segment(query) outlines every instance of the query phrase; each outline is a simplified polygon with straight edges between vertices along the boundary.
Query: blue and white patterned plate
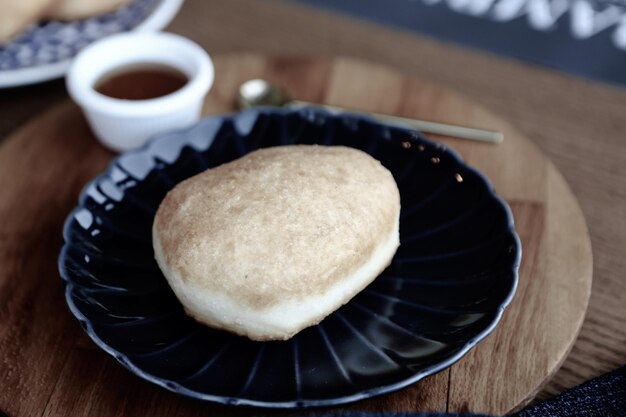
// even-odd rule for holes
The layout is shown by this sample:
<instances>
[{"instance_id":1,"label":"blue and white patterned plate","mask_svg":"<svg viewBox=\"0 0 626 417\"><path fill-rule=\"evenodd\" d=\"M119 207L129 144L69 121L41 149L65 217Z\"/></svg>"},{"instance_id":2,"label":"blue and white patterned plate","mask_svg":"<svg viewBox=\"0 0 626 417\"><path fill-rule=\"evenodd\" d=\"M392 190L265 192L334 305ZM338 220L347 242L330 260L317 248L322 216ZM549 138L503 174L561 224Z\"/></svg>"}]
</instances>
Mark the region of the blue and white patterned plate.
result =
<instances>
[{"instance_id":1,"label":"blue and white patterned plate","mask_svg":"<svg viewBox=\"0 0 626 417\"><path fill-rule=\"evenodd\" d=\"M135 0L128 5L114 12L93 18L68 22L52 21L43 22L30 28L9 43L0 47L0 88L13 87L49 80L63 76L70 64L73 57L84 47L95 41L112 34L134 30L159 30L166 26L173 18L181 7L183 0Z\"/></svg>"}]
</instances>

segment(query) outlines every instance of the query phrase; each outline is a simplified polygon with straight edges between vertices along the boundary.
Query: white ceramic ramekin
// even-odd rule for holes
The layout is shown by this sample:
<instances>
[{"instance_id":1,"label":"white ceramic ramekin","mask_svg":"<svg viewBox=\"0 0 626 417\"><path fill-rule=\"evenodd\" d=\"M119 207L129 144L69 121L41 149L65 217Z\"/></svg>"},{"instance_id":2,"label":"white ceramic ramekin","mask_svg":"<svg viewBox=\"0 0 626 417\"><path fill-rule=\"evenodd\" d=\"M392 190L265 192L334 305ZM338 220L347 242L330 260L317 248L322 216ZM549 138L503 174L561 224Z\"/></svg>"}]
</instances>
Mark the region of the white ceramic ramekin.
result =
<instances>
[{"instance_id":1,"label":"white ceramic ramekin","mask_svg":"<svg viewBox=\"0 0 626 417\"><path fill-rule=\"evenodd\" d=\"M151 137L159 133L191 125L199 119L204 98L212 85L214 77L214 66L208 54L199 46L190 40L174 34L158 32L129 32L108 37L92 44L79 53L68 71L66 81L69 94L82 109L94 133L105 146L117 151L132 149L142 145ZM189 80L185 86L171 94L153 99L145 100L124 100L112 98L99 93L94 88L97 81L104 75L118 68L151 62L176 68L185 74Z\"/></svg>"}]
</instances>

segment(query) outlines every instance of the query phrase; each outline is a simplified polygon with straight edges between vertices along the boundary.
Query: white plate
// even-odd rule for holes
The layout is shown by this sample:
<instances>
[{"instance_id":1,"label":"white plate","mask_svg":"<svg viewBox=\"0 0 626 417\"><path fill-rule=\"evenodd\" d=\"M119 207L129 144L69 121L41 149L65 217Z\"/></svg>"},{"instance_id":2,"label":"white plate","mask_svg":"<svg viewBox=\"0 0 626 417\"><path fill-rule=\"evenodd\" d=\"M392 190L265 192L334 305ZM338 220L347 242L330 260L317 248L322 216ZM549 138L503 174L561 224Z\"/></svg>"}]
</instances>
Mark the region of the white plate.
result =
<instances>
[{"instance_id":1,"label":"white plate","mask_svg":"<svg viewBox=\"0 0 626 417\"><path fill-rule=\"evenodd\" d=\"M132 30L159 30L165 27L174 17L182 5L184 0L135 0L127 6L115 12L89 19L67 22L52 21L32 27L4 46L0 47L0 88L15 87L49 80L64 76L73 58L82 48L99 39L112 34Z\"/></svg>"}]
</instances>

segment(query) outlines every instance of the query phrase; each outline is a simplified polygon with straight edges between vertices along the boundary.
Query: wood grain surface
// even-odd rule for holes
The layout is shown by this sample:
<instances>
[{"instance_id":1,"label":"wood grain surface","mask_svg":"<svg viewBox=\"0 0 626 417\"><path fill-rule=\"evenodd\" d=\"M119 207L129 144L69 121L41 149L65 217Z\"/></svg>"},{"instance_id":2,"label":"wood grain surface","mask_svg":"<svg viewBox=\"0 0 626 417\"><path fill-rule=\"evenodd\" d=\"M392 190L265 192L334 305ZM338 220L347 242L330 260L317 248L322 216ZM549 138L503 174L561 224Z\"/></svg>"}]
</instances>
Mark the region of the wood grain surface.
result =
<instances>
[{"instance_id":1,"label":"wood grain surface","mask_svg":"<svg viewBox=\"0 0 626 417\"><path fill-rule=\"evenodd\" d=\"M335 56L346 55L380 63L454 89L509 121L546 154L564 176L578 199L589 226L594 258L594 280L588 313L579 337L562 367L536 397L544 399L626 363L626 214L626 89L605 85L547 69L407 33L283 1L233 0L186 0L184 8L169 29L195 40L212 53L251 51L279 55ZM39 106L41 88L34 88L27 106L5 113L11 115Z\"/></svg>"},{"instance_id":2,"label":"wood grain surface","mask_svg":"<svg viewBox=\"0 0 626 417\"><path fill-rule=\"evenodd\" d=\"M436 138L457 149L467 161L489 176L498 191L511 205L524 250L518 293L495 331L453 367L399 392L345 407L351 409L413 411L418 410L465 410L500 414L525 404L556 371L568 353L581 326L590 292L592 271L591 250L584 218L572 193L558 170L532 143L502 119L457 94L385 67L351 59L274 58L240 54L215 57L217 80L203 107L206 114L232 112L236 89L243 80L260 76L285 86L296 98L355 108L499 129L505 132L505 143L496 146L446 138ZM91 343L66 307L55 263L61 244L61 226L83 185L102 170L114 155L95 142L77 107L66 101L23 126L0 145L0 215L4 220L0 236L0 383L0 408L11 416L114 415L253 415L258 411L223 407L184 398L140 380Z\"/></svg>"}]
</instances>

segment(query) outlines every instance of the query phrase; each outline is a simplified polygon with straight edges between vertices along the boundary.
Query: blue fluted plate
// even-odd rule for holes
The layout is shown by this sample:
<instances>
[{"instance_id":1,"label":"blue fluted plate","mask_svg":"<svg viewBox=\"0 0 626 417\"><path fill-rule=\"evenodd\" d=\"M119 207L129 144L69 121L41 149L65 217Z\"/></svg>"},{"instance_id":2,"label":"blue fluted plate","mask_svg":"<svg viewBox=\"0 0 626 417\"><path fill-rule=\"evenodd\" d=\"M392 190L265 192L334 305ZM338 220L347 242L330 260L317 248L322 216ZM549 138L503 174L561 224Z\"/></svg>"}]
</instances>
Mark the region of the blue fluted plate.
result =
<instances>
[{"instance_id":1,"label":"blue fluted plate","mask_svg":"<svg viewBox=\"0 0 626 417\"><path fill-rule=\"evenodd\" d=\"M228 404L286 408L338 405L397 390L452 365L495 327L516 289L521 250L510 211L484 177L443 146L425 140L417 132L381 125L361 116L332 115L319 110L278 111L262 109L206 119L186 130L160 136L145 147L120 156L83 191L77 208L69 215L64 228L64 244L59 261L60 273L66 283L67 304L95 343L139 376L175 392L195 398ZM393 173L401 193L401 245L391 264L371 285L321 323L284 342L257 342L204 326L187 317L154 261L151 240L152 219L165 193L185 178L240 157L257 148L298 143L349 146L364 150L383 163Z\"/></svg>"},{"instance_id":2,"label":"blue fluted plate","mask_svg":"<svg viewBox=\"0 0 626 417\"><path fill-rule=\"evenodd\" d=\"M170 22L181 7L183 0L133 0L130 4L113 12L87 19L70 21L45 21L30 27L6 44L0 44L0 88L12 87L50 80L64 75L75 55L82 49L91 43L112 34L134 30L160 30Z\"/></svg>"}]
</instances>

